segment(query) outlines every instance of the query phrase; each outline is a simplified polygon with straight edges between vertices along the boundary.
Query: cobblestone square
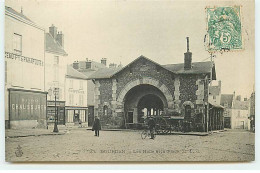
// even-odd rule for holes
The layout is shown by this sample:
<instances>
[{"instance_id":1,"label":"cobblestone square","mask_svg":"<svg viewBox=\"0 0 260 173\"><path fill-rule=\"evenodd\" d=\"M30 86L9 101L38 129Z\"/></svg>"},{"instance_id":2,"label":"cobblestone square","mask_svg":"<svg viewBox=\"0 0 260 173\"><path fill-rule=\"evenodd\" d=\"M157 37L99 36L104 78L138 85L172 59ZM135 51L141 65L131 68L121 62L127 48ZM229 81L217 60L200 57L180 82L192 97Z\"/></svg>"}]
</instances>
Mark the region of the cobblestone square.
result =
<instances>
[{"instance_id":1,"label":"cobblestone square","mask_svg":"<svg viewBox=\"0 0 260 173\"><path fill-rule=\"evenodd\" d=\"M251 161L255 159L255 147L254 142L255 134L244 130L229 130L222 132L214 133L207 136L175 135L157 135L155 140L147 139L141 139L141 131L100 131L100 137L94 136L93 132L85 129L75 129L71 130L67 130L65 134L61 135L33 136L13 138L6 138L6 161L16 162L23 161L73 161L77 162L84 161ZM17 152L22 153L20 158ZM20 149L16 148L20 145Z\"/></svg>"}]
</instances>

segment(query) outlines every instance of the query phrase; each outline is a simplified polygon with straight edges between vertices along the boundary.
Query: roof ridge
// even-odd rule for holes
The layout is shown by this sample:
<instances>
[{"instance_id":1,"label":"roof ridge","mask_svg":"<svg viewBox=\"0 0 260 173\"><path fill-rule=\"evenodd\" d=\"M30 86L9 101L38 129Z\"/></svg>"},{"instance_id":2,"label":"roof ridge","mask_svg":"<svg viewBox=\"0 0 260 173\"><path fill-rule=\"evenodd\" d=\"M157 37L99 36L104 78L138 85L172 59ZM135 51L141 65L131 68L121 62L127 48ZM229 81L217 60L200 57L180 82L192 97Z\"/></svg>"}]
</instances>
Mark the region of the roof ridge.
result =
<instances>
[{"instance_id":1,"label":"roof ridge","mask_svg":"<svg viewBox=\"0 0 260 173\"><path fill-rule=\"evenodd\" d=\"M80 72L72 67L73 66L67 65L66 77L67 76L68 76L80 78L86 78L87 80L87 76L81 72ZM80 76L74 76L74 74L69 74L69 70L73 71L72 72L77 74L78 75L82 75Z\"/></svg>"},{"instance_id":2,"label":"roof ridge","mask_svg":"<svg viewBox=\"0 0 260 173\"><path fill-rule=\"evenodd\" d=\"M168 71L172 73L174 73L168 69L164 67L160 64L142 55L140 56L139 57L135 59L127 65L123 67L118 71L109 77L113 77L113 76L121 71L129 66L131 65L129 64L132 64L138 60L142 58L146 59L146 60L150 61L155 64L158 65Z\"/></svg>"},{"instance_id":3,"label":"roof ridge","mask_svg":"<svg viewBox=\"0 0 260 173\"><path fill-rule=\"evenodd\" d=\"M211 61L207 61L199 62L201 61L197 61L195 62L191 62L194 63L208 63L210 62L215 63ZM185 63L176 63L174 64L165 64L161 66L172 65L180 65Z\"/></svg>"}]
</instances>

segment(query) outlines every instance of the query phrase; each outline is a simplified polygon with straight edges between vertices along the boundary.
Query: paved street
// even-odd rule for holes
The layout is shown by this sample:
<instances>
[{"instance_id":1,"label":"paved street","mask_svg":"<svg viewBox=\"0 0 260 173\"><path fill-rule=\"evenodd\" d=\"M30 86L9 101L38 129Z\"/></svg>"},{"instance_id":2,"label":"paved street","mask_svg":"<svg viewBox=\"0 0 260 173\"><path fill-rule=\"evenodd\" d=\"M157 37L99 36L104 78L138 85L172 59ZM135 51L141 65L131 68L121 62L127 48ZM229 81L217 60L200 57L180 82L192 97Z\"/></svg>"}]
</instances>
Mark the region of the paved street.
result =
<instances>
[{"instance_id":1,"label":"paved street","mask_svg":"<svg viewBox=\"0 0 260 173\"><path fill-rule=\"evenodd\" d=\"M95 137L92 131L81 129L73 129L68 131L63 135L34 136L14 138L6 138L6 161L125 161L196 161L247 161L254 160L254 133L240 130L228 130L224 132L215 133L207 136L173 135L157 135L155 140L146 139L142 140L140 136L141 131L100 131L100 137ZM17 157L18 146L20 144L21 148L18 153L22 153L22 157Z\"/></svg>"}]
</instances>

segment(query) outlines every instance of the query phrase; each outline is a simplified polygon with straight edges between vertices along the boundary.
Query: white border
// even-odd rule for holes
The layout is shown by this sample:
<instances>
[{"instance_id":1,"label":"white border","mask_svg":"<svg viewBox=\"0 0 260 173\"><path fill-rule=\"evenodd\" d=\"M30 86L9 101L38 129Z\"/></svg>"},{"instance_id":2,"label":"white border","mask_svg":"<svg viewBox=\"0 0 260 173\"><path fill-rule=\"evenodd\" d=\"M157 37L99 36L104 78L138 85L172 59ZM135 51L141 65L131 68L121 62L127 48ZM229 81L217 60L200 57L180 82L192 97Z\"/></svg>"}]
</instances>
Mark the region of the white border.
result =
<instances>
[{"instance_id":1,"label":"white border","mask_svg":"<svg viewBox=\"0 0 260 173\"><path fill-rule=\"evenodd\" d=\"M168 170L172 169L181 170L206 170L210 169L217 170L222 170L224 169L229 170L233 169L238 170L260 170L260 154L259 150L260 138L260 131L258 127L260 126L260 117L257 115L260 115L260 101L259 97L260 83L260 70L256 71L260 65L260 52L258 48L260 39L260 22L259 18L260 14L260 0L255 0L255 19L256 22L255 27L255 41L256 39L255 48L256 52L255 57L255 64L256 70L255 74L256 78L255 82L256 98L256 129L255 144L256 148L255 153L255 157L256 161L247 163L231 163L219 164L216 162L215 164L209 163L211 164L197 163L189 164L177 162L170 164L106 164L44 164L13 164L5 162L5 134L4 101L4 50L4 18L5 6L4 1L0 0L0 63L0 67L1 71L0 76L0 139L0 170L34 170L34 169L38 170L42 169L49 170L57 169L62 170L76 170L81 170L85 169L92 170L152 170Z\"/></svg>"}]
</instances>

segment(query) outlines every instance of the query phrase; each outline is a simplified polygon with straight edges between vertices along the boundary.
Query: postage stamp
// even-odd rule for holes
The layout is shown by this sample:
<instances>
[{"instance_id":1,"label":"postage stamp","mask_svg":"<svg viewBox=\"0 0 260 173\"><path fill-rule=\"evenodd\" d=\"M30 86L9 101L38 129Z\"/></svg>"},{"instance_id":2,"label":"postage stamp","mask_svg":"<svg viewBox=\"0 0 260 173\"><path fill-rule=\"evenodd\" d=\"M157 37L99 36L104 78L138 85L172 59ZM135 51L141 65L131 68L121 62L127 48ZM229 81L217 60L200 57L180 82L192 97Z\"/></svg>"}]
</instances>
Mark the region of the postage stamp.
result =
<instances>
[{"instance_id":1,"label":"postage stamp","mask_svg":"<svg viewBox=\"0 0 260 173\"><path fill-rule=\"evenodd\" d=\"M241 19L240 6L236 6L232 7L222 7L206 8L207 16L207 22L209 42L208 46L208 50L216 51L227 50L237 50L242 49L242 45L241 24Z\"/></svg>"}]
</instances>

